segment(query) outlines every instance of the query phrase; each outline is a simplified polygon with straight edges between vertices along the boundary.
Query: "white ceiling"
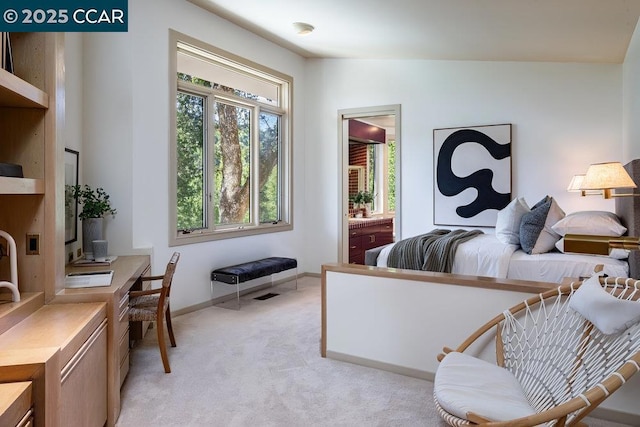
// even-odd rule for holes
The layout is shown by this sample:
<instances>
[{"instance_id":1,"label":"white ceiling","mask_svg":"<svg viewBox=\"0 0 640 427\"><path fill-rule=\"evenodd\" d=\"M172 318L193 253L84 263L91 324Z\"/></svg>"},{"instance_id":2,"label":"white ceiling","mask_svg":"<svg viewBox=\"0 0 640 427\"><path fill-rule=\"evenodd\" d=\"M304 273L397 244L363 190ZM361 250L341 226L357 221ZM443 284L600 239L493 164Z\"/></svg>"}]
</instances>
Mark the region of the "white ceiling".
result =
<instances>
[{"instance_id":1,"label":"white ceiling","mask_svg":"<svg viewBox=\"0 0 640 427\"><path fill-rule=\"evenodd\" d=\"M640 15L640 0L348 0L188 0L236 24L306 57L347 58L442 59L451 60L544 61L622 63ZM300 21L312 24L316 30L309 35L302 37L295 34L291 23Z\"/></svg>"}]
</instances>

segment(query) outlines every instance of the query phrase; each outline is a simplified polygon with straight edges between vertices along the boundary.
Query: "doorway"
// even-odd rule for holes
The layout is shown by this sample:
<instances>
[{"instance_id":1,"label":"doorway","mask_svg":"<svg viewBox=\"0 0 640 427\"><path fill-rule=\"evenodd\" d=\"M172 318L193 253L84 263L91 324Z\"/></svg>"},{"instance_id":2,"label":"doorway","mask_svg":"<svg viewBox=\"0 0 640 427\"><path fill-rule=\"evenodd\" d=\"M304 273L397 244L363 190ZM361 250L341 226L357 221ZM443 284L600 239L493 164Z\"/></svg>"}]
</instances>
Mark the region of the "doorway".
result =
<instances>
[{"instance_id":1,"label":"doorway","mask_svg":"<svg viewBox=\"0 0 640 427\"><path fill-rule=\"evenodd\" d=\"M374 247L378 247L400 239L401 210L400 152L401 148L400 115L400 104L339 110L339 131L340 163L339 192L340 197L339 208L340 226L338 256L339 262L364 263L364 250ZM365 191L373 197L372 202L365 207L354 202L354 194ZM354 125L371 128L375 136L355 135ZM379 138L382 129L384 136Z\"/></svg>"}]
</instances>

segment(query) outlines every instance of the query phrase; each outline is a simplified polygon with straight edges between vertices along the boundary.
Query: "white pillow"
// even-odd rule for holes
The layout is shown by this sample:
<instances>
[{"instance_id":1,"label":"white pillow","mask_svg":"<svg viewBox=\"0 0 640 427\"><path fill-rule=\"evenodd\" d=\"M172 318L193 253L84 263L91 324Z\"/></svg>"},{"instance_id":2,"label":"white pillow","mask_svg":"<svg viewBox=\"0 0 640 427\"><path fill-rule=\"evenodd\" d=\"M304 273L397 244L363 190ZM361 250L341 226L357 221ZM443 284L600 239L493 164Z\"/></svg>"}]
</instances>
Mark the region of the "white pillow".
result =
<instances>
[{"instance_id":1,"label":"white pillow","mask_svg":"<svg viewBox=\"0 0 640 427\"><path fill-rule=\"evenodd\" d=\"M518 198L515 198L504 208L497 213L497 217L495 233L497 239L504 244L509 244L520 245L520 236L519 238L521 220L523 215L531 210L522 196Z\"/></svg>"},{"instance_id":2,"label":"white pillow","mask_svg":"<svg viewBox=\"0 0 640 427\"><path fill-rule=\"evenodd\" d=\"M628 259L630 251L625 249L615 248L610 250L608 257L619 260ZM565 253L564 248L564 237L557 242L556 242L555 246L560 252ZM606 255L595 255L598 256L608 256ZM583 255L589 255L587 254L580 254Z\"/></svg>"},{"instance_id":3,"label":"white pillow","mask_svg":"<svg viewBox=\"0 0 640 427\"><path fill-rule=\"evenodd\" d=\"M552 197L547 196L532 207L530 212L523 214L520 226L520 243L524 252L531 254L536 254L545 253L553 249L555 244L561 237L551 227L565 216L564 212Z\"/></svg>"},{"instance_id":4,"label":"white pillow","mask_svg":"<svg viewBox=\"0 0 640 427\"><path fill-rule=\"evenodd\" d=\"M590 235L613 236L618 237L623 235L627 230L620 222L618 217L614 213L605 211L580 211L568 215L551 227L555 232L562 236L569 234L581 234Z\"/></svg>"},{"instance_id":5,"label":"white pillow","mask_svg":"<svg viewBox=\"0 0 640 427\"><path fill-rule=\"evenodd\" d=\"M580 287L571 298L569 303L569 307L576 311L591 322L599 330L604 334L608 335L621 333L639 321L640 321L640 302L631 301L618 299L603 289L599 281L599 274L596 273L584 281Z\"/></svg>"}]
</instances>

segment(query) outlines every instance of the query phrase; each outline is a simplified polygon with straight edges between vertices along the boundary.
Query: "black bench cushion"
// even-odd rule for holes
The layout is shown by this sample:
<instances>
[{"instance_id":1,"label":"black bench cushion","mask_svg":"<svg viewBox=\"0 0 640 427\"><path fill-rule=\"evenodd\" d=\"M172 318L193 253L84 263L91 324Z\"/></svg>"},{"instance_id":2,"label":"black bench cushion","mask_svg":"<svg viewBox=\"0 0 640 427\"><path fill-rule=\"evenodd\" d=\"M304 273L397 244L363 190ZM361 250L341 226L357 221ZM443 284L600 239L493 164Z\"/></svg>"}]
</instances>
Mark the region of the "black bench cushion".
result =
<instances>
[{"instance_id":1,"label":"black bench cushion","mask_svg":"<svg viewBox=\"0 0 640 427\"><path fill-rule=\"evenodd\" d=\"M244 263L211 271L211 280L214 280L232 284L240 283L291 269L297 267L297 259L278 257L271 257L255 261Z\"/></svg>"}]
</instances>

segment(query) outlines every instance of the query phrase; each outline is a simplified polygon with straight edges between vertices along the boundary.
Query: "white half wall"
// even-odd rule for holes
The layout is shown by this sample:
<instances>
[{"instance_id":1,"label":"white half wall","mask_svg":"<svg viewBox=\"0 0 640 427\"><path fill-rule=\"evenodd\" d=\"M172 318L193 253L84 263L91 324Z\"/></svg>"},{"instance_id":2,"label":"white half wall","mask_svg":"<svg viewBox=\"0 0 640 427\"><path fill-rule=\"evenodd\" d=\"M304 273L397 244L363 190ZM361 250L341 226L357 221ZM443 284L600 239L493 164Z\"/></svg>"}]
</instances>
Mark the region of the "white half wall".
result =
<instances>
[{"instance_id":1,"label":"white half wall","mask_svg":"<svg viewBox=\"0 0 640 427\"><path fill-rule=\"evenodd\" d=\"M326 271L325 283L326 347L327 357L384 369L417 377L432 379L438 367L437 355L442 352L444 346L455 349L480 327L504 311L536 294L530 293L433 282L416 274L417 278L382 277L337 271ZM637 404L637 397L640 392L640 375L635 375L619 390L596 409L597 416L636 426L640 420L640 410ZM495 363L495 343L484 336L477 346L471 346L467 353Z\"/></svg>"}]
</instances>

